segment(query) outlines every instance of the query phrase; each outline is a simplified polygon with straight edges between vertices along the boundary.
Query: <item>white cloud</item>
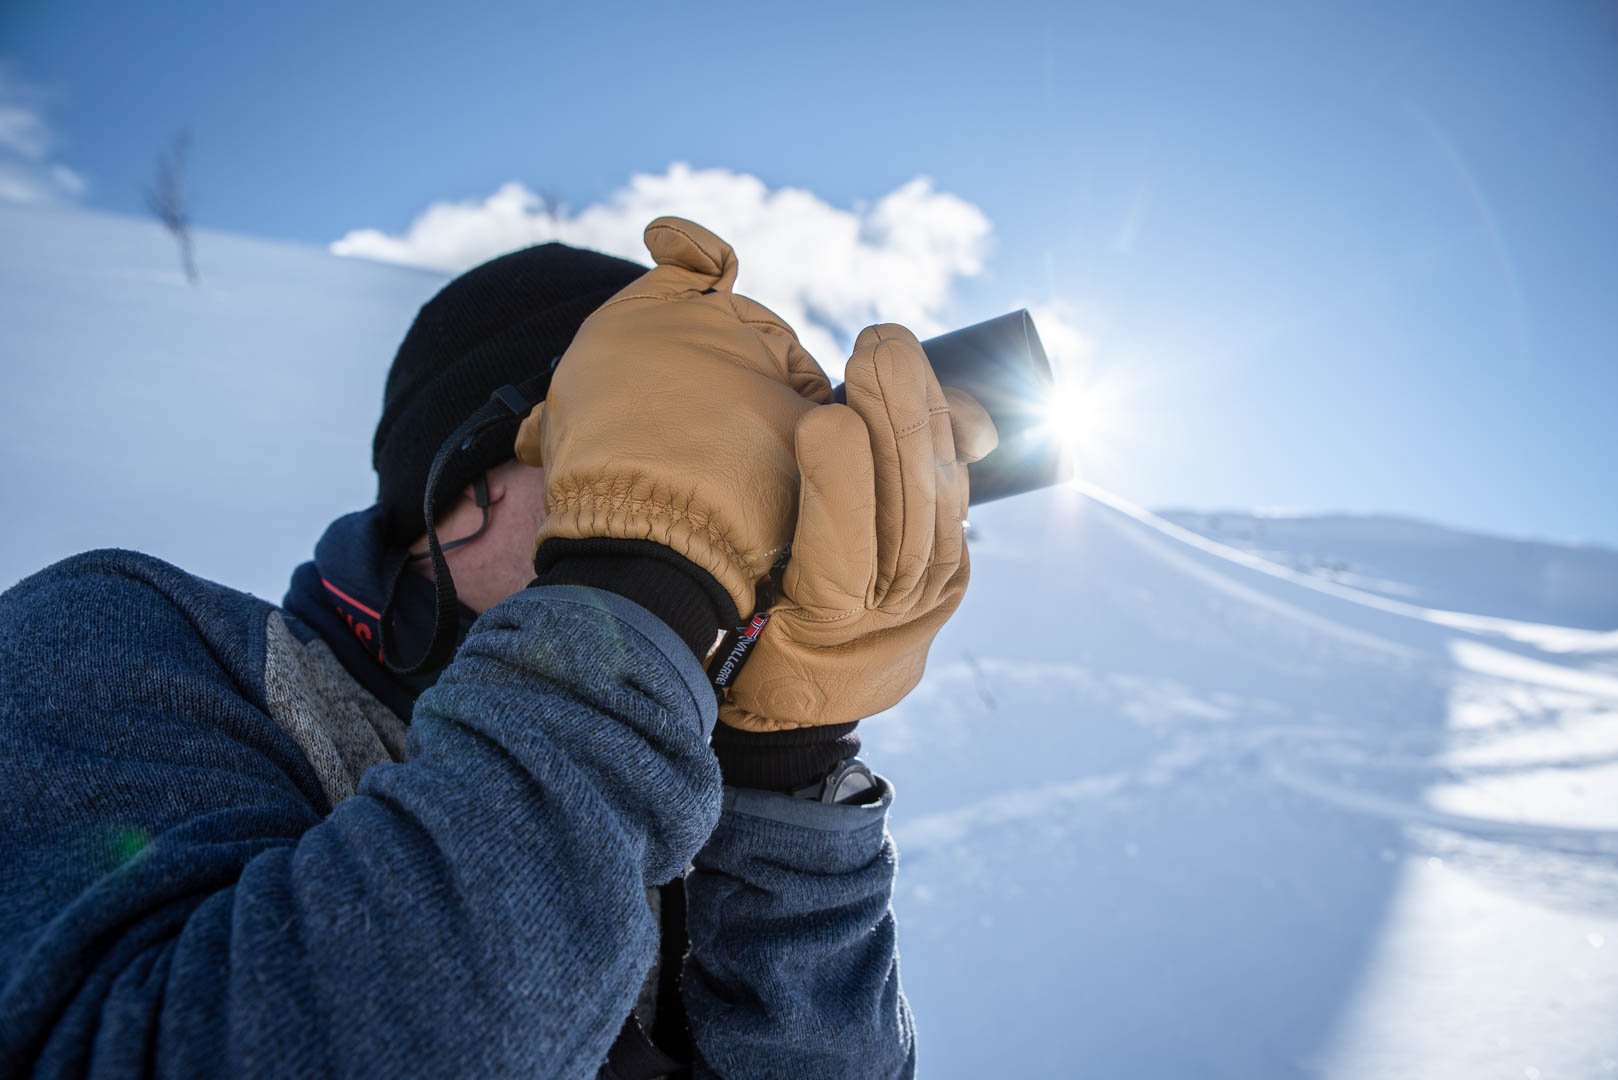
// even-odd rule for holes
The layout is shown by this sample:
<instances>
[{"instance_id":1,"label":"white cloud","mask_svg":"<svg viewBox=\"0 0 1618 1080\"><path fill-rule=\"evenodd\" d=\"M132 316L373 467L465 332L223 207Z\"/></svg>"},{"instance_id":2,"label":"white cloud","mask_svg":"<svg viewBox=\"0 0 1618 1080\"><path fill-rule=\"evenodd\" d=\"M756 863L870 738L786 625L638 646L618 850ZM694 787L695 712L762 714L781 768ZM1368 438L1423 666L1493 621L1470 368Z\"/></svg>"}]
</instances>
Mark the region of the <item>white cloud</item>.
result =
<instances>
[{"instance_id":1,"label":"white cloud","mask_svg":"<svg viewBox=\"0 0 1618 1080\"><path fill-rule=\"evenodd\" d=\"M42 161L49 146L49 135L39 114L31 109L10 101L0 100L0 150L28 161ZM10 90L5 84L0 84L0 91Z\"/></svg>"},{"instance_id":2,"label":"white cloud","mask_svg":"<svg viewBox=\"0 0 1618 1080\"><path fill-rule=\"evenodd\" d=\"M0 62L0 201L31 203L53 202L74 199L82 194L86 186L84 178L66 165L50 160L57 141L43 114L43 94L16 76L8 66Z\"/></svg>"},{"instance_id":3,"label":"white cloud","mask_svg":"<svg viewBox=\"0 0 1618 1080\"><path fill-rule=\"evenodd\" d=\"M711 228L735 247L740 265L738 289L770 307L797 329L806 348L832 372L840 371L849 342L860 327L876 321L902 322L923 337L939 332L957 280L981 274L993 227L980 208L919 176L869 204L842 209L801 188L771 188L757 177L724 169L695 169L677 162L661 174L639 174L598 202L576 211L555 207L519 182L509 182L482 200L432 204L400 236L369 229L353 231L330 246L334 253L457 272L514 248L554 240L647 262L640 233L659 214L678 214Z\"/></svg>"}]
</instances>

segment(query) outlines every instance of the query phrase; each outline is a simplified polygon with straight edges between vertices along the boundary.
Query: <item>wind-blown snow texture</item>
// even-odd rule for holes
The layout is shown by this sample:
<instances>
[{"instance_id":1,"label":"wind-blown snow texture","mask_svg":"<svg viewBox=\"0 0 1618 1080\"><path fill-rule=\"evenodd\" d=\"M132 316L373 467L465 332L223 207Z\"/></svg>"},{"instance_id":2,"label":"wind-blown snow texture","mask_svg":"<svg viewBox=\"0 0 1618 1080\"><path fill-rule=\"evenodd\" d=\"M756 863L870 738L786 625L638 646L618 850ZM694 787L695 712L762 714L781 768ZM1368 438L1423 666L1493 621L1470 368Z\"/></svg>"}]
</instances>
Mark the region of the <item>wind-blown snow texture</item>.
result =
<instances>
[{"instance_id":1,"label":"wind-blown snow texture","mask_svg":"<svg viewBox=\"0 0 1618 1080\"><path fill-rule=\"evenodd\" d=\"M870 759L896 780L901 949L927 1076L1234 1076L1584 1077L1618 1072L1618 554L1595 549L1520 544L1377 518L1263 519L1244 514L1151 516L1103 492L1070 490L1012 500L977 512L972 592L937 644L925 682L899 709L863 724ZM273 599L330 517L369 501L368 441L386 364L413 311L442 279L269 243L203 234L201 288L185 286L167 238L152 224L77 212L0 209L0 462L10 526L0 538L0 587L67 552L110 543L141 548Z\"/></svg>"}]
</instances>

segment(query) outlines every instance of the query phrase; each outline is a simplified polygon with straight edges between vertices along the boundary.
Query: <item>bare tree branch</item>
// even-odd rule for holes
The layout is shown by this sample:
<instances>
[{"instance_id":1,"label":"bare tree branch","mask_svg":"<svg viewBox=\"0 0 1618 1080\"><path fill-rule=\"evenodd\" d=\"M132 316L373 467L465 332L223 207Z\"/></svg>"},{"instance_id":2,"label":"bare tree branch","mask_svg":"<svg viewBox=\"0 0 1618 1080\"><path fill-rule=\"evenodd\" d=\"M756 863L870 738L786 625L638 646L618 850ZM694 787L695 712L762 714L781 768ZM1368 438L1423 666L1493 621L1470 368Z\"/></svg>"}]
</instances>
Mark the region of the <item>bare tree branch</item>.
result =
<instances>
[{"instance_id":1,"label":"bare tree branch","mask_svg":"<svg viewBox=\"0 0 1618 1080\"><path fill-rule=\"evenodd\" d=\"M182 131L176 134L169 147L158 155L156 180L145 192L146 205L155 218L174 236L179 247L182 265L188 281L195 286L200 278L195 262L191 232L190 207L186 183L191 133Z\"/></svg>"}]
</instances>

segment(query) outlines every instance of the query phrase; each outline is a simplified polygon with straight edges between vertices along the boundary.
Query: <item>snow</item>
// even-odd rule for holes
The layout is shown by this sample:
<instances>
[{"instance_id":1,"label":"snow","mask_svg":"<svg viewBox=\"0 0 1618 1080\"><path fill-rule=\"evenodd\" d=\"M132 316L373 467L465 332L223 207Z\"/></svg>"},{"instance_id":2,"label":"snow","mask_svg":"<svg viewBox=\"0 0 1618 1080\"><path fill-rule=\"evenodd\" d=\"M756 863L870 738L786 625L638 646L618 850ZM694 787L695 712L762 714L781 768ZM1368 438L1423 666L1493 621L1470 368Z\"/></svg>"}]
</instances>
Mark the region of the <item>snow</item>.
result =
<instances>
[{"instance_id":1,"label":"snow","mask_svg":"<svg viewBox=\"0 0 1618 1080\"><path fill-rule=\"evenodd\" d=\"M1618 1075L1618 553L1596 548L1505 540L1388 518L1146 512L1107 492L1077 487L997 503L974 512L973 584L962 610L939 637L924 683L896 710L862 724L868 759L896 782L902 974L920 1027L923 1076L1578 1077ZM186 287L169 241L153 224L80 212L0 209L0 342L7 392L0 400L0 467L12 524L0 541L0 586L70 551L117 542L274 599L329 518L369 501L368 442L387 362L416 307L442 279L266 242L203 234L201 287Z\"/></svg>"},{"instance_id":2,"label":"snow","mask_svg":"<svg viewBox=\"0 0 1618 1080\"><path fill-rule=\"evenodd\" d=\"M0 398L0 472L10 519L0 542L0 588L67 553L104 546L137 548L275 601L282 597L290 567L306 559L326 522L372 501L376 488L368 457L387 366L417 307L443 284L441 275L332 257L323 252L204 232L197 239L202 285L186 286L174 244L156 223L61 208L0 206L0 355L6 391Z\"/></svg>"},{"instance_id":3,"label":"snow","mask_svg":"<svg viewBox=\"0 0 1618 1080\"><path fill-rule=\"evenodd\" d=\"M1561 629L1562 652L1537 648L1507 620L1449 616L1317 579L1194 535L1104 492L1071 490L977 510L973 586L961 613L942 633L925 683L891 715L865 725L868 755L896 779L904 972L934 1075L1019 1074L1434 1076L1591 1076L1618 1069L1618 964L1606 942L1618 940L1618 691L1610 633Z\"/></svg>"},{"instance_id":4,"label":"snow","mask_svg":"<svg viewBox=\"0 0 1618 1080\"><path fill-rule=\"evenodd\" d=\"M1381 515L1291 515L1242 511L1197 512L1164 510L1162 517L1207 537L1301 571L1379 595L1431 608L1460 610L1522 621L1609 630L1618 625L1618 552L1591 545L1568 545L1476 535L1429 523Z\"/></svg>"}]
</instances>

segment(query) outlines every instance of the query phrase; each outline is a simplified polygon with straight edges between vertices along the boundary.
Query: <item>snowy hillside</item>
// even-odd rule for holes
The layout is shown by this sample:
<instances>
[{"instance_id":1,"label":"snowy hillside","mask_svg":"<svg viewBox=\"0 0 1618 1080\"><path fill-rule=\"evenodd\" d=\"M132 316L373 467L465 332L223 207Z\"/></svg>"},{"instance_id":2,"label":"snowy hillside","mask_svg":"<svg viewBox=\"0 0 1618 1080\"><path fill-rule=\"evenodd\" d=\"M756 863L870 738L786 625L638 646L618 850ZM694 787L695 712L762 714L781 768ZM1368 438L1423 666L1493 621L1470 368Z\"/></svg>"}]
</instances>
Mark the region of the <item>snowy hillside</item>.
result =
<instances>
[{"instance_id":1,"label":"snowy hillside","mask_svg":"<svg viewBox=\"0 0 1618 1080\"><path fill-rule=\"evenodd\" d=\"M1431 616L1287 571L1207 541L1105 495L1070 492L980 510L972 593L939 642L927 681L895 714L868 725L867 747L899 781L905 973L937 1075L992 1075L1009 1058L1021 1075L1448 1077L1598 1076L1618 1064L1618 677L1602 670L1618 658L1618 635Z\"/></svg>"},{"instance_id":2,"label":"snowy hillside","mask_svg":"<svg viewBox=\"0 0 1618 1080\"><path fill-rule=\"evenodd\" d=\"M1243 535L1243 515L1165 520L1102 492L1070 489L998 503L977 513L972 592L939 641L924 684L894 712L862 724L870 760L896 781L902 971L921 1028L923 1076L1587 1077L1618 1074L1618 657L1611 554L1541 545L1519 560L1508 542L1444 532L1315 522ZM267 243L205 234L199 244L204 284L191 290L154 225L74 212L0 211L0 467L12 523L0 540L0 586L73 549L115 543L140 547L273 599L329 518L370 500L368 442L388 356L437 278Z\"/></svg>"},{"instance_id":3,"label":"snowy hillside","mask_svg":"<svg viewBox=\"0 0 1618 1080\"><path fill-rule=\"evenodd\" d=\"M439 275L331 257L325 252L203 232L196 241L203 282L196 289L185 284L173 243L154 222L69 210L0 205L0 479L11 518L0 539L0 588L70 552L109 545L141 549L272 600L280 600L291 566L307 558L327 521L374 499L369 450L388 364L417 307L443 283Z\"/></svg>"},{"instance_id":4,"label":"snowy hillside","mask_svg":"<svg viewBox=\"0 0 1618 1080\"><path fill-rule=\"evenodd\" d=\"M1618 629L1618 551L1591 545L1576 546L1482 536L1424 522L1387 516L1258 514L1242 511L1160 511L1160 516L1204 536L1326 580L1428 608L1464 610L1478 614L1592 629Z\"/></svg>"}]
</instances>

